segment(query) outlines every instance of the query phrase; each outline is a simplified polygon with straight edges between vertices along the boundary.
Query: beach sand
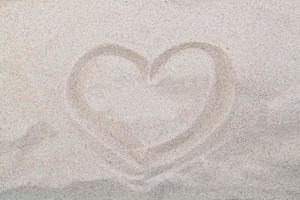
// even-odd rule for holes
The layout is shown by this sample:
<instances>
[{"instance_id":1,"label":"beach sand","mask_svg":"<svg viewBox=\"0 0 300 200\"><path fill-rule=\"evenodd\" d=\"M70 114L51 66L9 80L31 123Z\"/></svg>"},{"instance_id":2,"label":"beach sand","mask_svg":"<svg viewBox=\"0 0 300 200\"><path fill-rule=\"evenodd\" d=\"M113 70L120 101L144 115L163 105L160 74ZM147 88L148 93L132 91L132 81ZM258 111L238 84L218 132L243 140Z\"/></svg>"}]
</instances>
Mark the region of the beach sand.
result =
<instances>
[{"instance_id":1,"label":"beach sand","mask_svg":"<svg viewBox=\"0 0 300 200\"><path fill-rule=\"evenodd\" d=\"M96 1L92 0L66 1L30 1L4 1L0 2L0 199L172 199L300 199L300 41L300 2L296 0L235 1L231 0L211 1L198 0L169 1Z\"/></svg>"}]
</instances>

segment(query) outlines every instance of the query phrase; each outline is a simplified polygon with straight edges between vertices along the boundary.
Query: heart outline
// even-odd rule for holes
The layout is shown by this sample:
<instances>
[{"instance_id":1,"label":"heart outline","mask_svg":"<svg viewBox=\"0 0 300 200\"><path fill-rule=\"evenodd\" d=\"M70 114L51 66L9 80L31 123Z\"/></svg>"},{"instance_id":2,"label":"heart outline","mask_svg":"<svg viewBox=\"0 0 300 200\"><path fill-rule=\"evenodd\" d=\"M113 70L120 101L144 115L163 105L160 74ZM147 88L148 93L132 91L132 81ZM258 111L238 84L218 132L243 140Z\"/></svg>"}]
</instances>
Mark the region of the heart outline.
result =
<instances>
[{"instance_id":1,"label":"heart outline","mask_svg":"<svg viewBox=\"0 0 300 200\"><path fill-rule=\"evenodd\" d=\"M115 130L111 131L114 137L126 146L130 146L133 150L129 151L137 163L131 162L135 167L143 166L142 170L132 175L132 181L142 183L165 172L155 172L167 166L165 171L175 166L176 159L182 160L192 149L200 145L201 141L204 142L203 137L199 138L198 133L201 128L206 131L206 137L210 136L209 132L214 132L225 120L230 111L234 101L235 95L234 81L233 80L234 75L231 63L229 59L224 52L220 48L207 43L191 42L175 46L165 51L161 54L152 62L149 74L147 71L147 60L142 56L127 48L113 44L102 45L89 51L79 59L73 68L67 83L67 97L73 109L83 111L78 113L90 119L94 117L93 123L102 122L103 118L99 118L95 112L89 108L81 92L82 77L80 76L89 60L98 56L112 55L121 57L133 62L139 70L143 79L147 80L147 72L151 80L161 67L165 65L171 57L184 50L193 48L202 50L212 57L215 66L216 76L216 82L213 88L210 92L207 105L201 115L191 127L182 134L180 134L170 140L158 145L145 148L145 146L139 142L121 134ZM177 156L172 160L165 162L158 158L174 149L180 148L185 150L182 156ZM141 151L140 156L137 150Z\"/></svg>"}]
</instances>

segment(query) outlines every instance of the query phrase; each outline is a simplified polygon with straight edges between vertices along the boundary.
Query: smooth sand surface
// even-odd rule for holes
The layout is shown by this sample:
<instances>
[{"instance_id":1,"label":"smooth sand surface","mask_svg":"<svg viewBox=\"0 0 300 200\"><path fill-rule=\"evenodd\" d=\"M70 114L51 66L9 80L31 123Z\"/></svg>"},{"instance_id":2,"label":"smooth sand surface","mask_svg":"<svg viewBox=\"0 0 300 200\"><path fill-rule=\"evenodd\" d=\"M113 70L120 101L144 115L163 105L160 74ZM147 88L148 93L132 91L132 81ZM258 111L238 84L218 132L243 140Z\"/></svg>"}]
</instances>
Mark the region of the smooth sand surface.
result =
<instances>
[{"instance_id":1,"label":"smooth sand surface","mask_svg":"<svg viewBox=\"0 0 300 200\"><path fill-rule=\"evenodd\" d=\"M0 200L39 199L221 199L300 199L300 10L300 2L296 0L255 0L235 1L231 0L209 1L196 0L144 1L102 1L86 0L72 1L2 0L0 4Z\"/></svg>"}]
</instances>

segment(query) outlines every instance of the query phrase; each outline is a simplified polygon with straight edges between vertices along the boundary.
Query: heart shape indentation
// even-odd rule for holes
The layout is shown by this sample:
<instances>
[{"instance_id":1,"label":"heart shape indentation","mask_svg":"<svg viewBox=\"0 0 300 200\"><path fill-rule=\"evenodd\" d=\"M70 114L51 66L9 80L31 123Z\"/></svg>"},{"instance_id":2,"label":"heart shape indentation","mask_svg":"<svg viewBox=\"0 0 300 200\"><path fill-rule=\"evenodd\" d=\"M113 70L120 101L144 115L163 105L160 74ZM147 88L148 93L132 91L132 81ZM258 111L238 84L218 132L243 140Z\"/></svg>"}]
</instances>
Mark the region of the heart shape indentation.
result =
<instances>
[{"instance_id":1,"label":"heart shape indentation","mask_svg":"<svg viewBox=\"0 0 300 200\"><path fill-rule=\"evenodd\" d=\"M194 42L192 43L185 43L171 48L158 56L153 62L148 71L146 59L133 51L118 45L103 45L89 51L76 63L69 77L67 85L67 97L71 115L94 139L109 147L121 157L138 165L144 166L143 170L136 173L144 175L136 180L144 180L162 173L168 170L174 165L179 165L181 160L190 160L193 156L187 155L191 150L202 143L225 121L233 103L235 94L234 90L233 75L231 64L225 53L218 47L205 43ZM209 92L205 100L205 104L200 113L185 130L168 139L154 143L145 143L129 131L130 130L127 125L118 119L114 113L95 110L89 103L84 93L87 79L87 75L86 71L97 57L110 56L115 56L129 61L137 67L140 79L147 85L154 85L156 88L162 85L162 91L168 95L169 87L164 91L164 83L160 81L156 82L155 81L163 66L167 65L171 58L188 49L197 49L206 53L211 59L213 63L215 78L214 83L209 87ZM154 95L150 91L150 96L142 95L146 99ZM167 85L171 85L175 82L169 81L165 81ZM135 89L131 96L133 96L140 89ZM119 98L117 95L112 101ZM174 87L176 92L179 87ZM154 103L160 101L154 99ZM129 110L135 108L131 106ZM103 79L107 76L104 74ZM124 92L128 95L128 91ZM137 102L136 98L133 102ZM119 166L118 169L123 168Z\"/></svg>"}]
</instances>

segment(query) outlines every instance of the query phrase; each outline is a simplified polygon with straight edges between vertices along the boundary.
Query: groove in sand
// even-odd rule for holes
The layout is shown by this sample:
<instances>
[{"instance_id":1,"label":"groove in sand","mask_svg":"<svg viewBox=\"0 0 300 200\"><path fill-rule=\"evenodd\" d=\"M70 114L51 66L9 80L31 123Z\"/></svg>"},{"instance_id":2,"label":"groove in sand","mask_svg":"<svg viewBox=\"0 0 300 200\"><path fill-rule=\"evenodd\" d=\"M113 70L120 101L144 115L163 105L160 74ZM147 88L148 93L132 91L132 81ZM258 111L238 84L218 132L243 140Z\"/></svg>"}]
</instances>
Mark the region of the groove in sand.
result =
<instances>
[{"instance_id":1,"label":"groove in sand","mask_svg":"<svg viewBox=\"0 0 300 200\"><path fill-rule=\"evenodd\" d=\"M95 141L100 142L108 148L114 154L122 160L127 167L132 165L132 170L124 169L120 166L114 166L117 170L120 176L126 176L128 179L128 184L132 184L137 186L147 182L152 185L150 180L153 179L155 184L161 182L165 173L183 164L192 160L199 155L192 152L200 145L218 128L225 122L226 118L229 114L235 98L234 77L232 66L229 59L221 48L206 43L192 42L172 47L161 54L155 59L151 65L149 73L147 70L147 60L142 56L122 46L111 44L103 45L91 50L79 59L72 70L67 83L67 98L70 109L70 115L78 126L85 127L84 130L91 135ZM188 130L165 142L148 146L139 141L135 136L126 131L126 125L110 117L100 113L89 107L83 94L84 78L84 72L88 66L89 61L99 56L104 56L111 55L124 58L135 64L144 80L152 80L159 71L168 61L172 57L178 53L187 49L199 49L207 53L213 59L214 63L216 77L216 81L211 90L204 110L193 124ZM127 150L126 154L118 152L118 145L122 145ZM107 138L105 144L103 142L103 138Z\"/></svg>"}]
</instances>

